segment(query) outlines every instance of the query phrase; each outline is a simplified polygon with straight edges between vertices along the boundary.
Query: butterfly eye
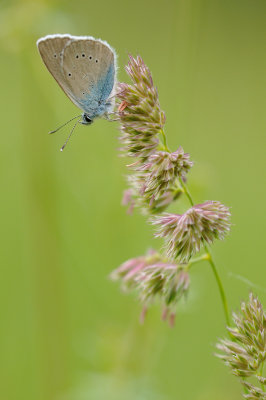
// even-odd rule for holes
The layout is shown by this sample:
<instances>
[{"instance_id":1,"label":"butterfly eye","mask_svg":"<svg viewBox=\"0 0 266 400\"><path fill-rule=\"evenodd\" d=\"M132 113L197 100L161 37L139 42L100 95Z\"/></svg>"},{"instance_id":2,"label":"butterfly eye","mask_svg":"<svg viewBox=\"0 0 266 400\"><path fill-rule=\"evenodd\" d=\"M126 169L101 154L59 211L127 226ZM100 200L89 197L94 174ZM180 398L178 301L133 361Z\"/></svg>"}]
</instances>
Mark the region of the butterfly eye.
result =
<instances>
[{"instance_id":1,"label":"butterfly eye","mask_svg":"<svg viewBox=\"0 0 266 400\"><path fill-rule=\"evenodd\" d=\"M58 57L56 56L58 55L54 54L54 58Z\"/></svg>"},{"instance_id":2,"label":"butterfly eye","mask_svg":"<svg viewBox=\"0 0 266 400\"><path fill-rule=\"evenodd\" d=\"M84 120L85 124L91 124L93 122L91 118L85 113L84 113L82 117L83 117L83 122Z\"/></svg>"},{"instance_id":3,"label":"butterfly eye","mask_svg":"<svg viewBox=\"0 0 266 400\"><path fill-rule=\"evenodd\" d=\"M92 58L92 56L89 56L90 61Z\"/></svg>"},{"instance_id":4,"label":"butterfly eye","mask_svg":"<svg viewBox=\"0 0 266 400\"><path fill-rule=\"evenodd\" d=\"M84 52L82 55L83 59L85 56Z\"/></svg>"},{"instance_id":5,"label":"butterfly eye","mask_svg":"<svg viewBox=\"0 0 266 400\"><path fill-rule=\"evenodd\" d=\"M96 58L95 62L98 63L98 60Z\"/></svg>"},{"instance_id":6,"label":"butterfly eye","mask_svg":"<svg viewBox=\"0 0 266 400\"><path fill-rule=\"evenodd\" d=\"M69 73L68 76L71 76L73 74Z\"/></svg>"},{"instance_id":7,"label":"butterfly eye","mask_svg":"<svg viewBox=\"0 0 266 400\"><path fill-rule=\"evenodd\" d=\"M79 58L79 55L76 55L76 58Z\"/></svg>"}]
</instances>

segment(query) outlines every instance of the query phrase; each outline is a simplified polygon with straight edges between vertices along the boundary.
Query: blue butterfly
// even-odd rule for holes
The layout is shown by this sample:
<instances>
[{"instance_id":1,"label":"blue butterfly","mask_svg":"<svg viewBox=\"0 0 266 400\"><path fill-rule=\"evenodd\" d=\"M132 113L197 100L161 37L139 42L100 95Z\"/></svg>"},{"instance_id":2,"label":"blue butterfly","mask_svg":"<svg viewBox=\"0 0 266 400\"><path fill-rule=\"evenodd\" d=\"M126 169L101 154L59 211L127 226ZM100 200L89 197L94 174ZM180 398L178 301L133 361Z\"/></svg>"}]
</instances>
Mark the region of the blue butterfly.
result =
<instances>
[{"instance_id":1,"label":"blue butterfly","mask_svg":"<svg viewBox=\"0 0 266 400\"><path fill-rule=\"evenodd\" d=\"M116 53L107 42L87 36L82 37L56 34L43 37L37 41L37 46L43 61L47 68L59 85L74 104L82 110L83 114L75 117L54 131L49 133L53 133L74 119L80 118L74 126L66 142L60 150L63 150L72 133L78 122L87 125L91 124L96 117L103 117L108 118L114 107L114 91L116 83Z\"/></svg>"}]
</instances>

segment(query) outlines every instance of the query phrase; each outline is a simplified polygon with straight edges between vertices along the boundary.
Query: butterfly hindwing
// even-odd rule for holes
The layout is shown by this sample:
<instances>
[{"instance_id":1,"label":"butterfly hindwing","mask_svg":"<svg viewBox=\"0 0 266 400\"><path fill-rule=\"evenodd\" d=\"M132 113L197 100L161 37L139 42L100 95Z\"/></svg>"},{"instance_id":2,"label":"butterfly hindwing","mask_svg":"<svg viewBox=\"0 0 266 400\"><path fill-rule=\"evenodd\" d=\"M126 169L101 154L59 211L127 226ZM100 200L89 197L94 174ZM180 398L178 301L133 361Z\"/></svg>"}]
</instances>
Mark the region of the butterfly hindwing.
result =
<instances>
[{"instance_id":1,"label":"butterfly hindwing","mask_svg":"<svg viewBox=\"0 0 266 400\"><path fill-rule=\"evenodd\" d=\"M114 86L115 76L115 63L114 54L110 47L98 40L74 40L67 44L63 54L63 58L61 64L66 84L71 93L79 103L81 108L92 117L94 117L101 113L102 108L99 106L104 104L110 95Z\"/></svg>"}]
</instances>

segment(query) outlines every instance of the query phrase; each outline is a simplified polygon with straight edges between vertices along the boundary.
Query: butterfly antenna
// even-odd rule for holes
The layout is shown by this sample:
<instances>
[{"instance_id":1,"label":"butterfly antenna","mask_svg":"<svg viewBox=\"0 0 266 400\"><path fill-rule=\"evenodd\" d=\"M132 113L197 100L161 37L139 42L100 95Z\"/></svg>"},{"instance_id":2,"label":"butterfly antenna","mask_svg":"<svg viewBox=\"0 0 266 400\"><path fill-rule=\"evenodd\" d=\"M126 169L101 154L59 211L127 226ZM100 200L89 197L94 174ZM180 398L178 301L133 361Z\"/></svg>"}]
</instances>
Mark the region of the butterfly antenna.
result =
<instances>
[{"instance_id":1,"label":"butterfly antenna","mask_svg":"<svg viewBox=\"0 0 266 400\"><path fill-rule=\"evenodd\" d=\"M60 151L62 152L66 146L73 132L77 125L81 120L81 119L77 121L76 121L71 131L64 144L61 148Z\"/></svg>"},{"instance_id":2,"label":"butterfly antenna","mask_svg":"<svg viewBox=\"0 0 266 400\"><path fill-rule=\"evenodd\" d=\"M61 129L61 128L65 126L72 121L77 118L81 117L81 115L77 115L79 116L76 116L71 119L62 125L60 126L56 129L47 133L52 134L56 132Z\"/></svg>"}]
</instances>

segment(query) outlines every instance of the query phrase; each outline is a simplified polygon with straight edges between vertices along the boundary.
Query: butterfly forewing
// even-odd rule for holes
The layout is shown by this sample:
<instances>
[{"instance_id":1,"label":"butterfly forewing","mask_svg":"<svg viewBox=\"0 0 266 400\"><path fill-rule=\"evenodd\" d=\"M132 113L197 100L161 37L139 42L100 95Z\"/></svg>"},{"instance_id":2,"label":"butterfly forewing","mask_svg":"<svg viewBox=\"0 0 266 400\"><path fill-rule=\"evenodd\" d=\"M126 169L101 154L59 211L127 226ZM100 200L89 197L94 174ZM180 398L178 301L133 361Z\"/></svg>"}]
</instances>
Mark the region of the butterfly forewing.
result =
<instances>
[{"instance_id":1,"label":"butterfly forewing","mask_svg":"<svg viewBox=\"0 0 266 400\"><path fill-rule=\"evenodd\" d=\"M70 35L54 35L40 39L37 43L41 56L46 66L63 90L72 101L76 105L91 116L93 118L103 113L104 108L99 108L109 97L114 87L116 69L114 52L107 44L99 40L89 37L74 37Z\"/></svg>"},{"instance_id":2,"label":"butterfly forewing","mask_svg":"<svg viewBox=\"0 0 266 400\"><path fill-rule=\"evenodd\" d=\"M37 43L38 48L43 61L49 71L54 78L58 83L65 92L64 83L64 76L62 72L61 65L61 61L63 56L63 52L65 47L67 43L71 41L71 36L48 36L44 38L39 39Z\"/></svg>"}]
</instances>

